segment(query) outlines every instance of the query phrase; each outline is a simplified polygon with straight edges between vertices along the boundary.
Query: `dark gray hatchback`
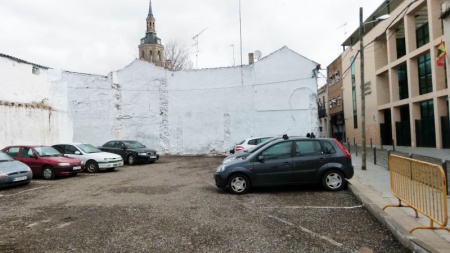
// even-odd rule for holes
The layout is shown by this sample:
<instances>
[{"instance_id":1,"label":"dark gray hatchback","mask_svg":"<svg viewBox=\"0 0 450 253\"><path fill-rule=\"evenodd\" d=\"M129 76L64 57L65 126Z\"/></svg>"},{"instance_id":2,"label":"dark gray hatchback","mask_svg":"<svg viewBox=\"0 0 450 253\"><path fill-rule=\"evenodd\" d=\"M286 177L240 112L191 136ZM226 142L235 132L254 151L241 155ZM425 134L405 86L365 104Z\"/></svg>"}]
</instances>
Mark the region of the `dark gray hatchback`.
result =
<instances>
[{"instance_id":1,"label":"dark gray hatchback","mask_svg":"<svg viewBox=\"0 0 450 253\"><path fill-rule=\"evenodd\" d=\"M226 189L235 194L245 194L251 187L314 183L321 183L325 189L332 191L337 191L343 189L346 184L345 179L352 178L354 171L350 155L341 143L335 139L327 138L317 138L319 139L300 137L290 138L286 136L284 139L274 141L267 144L256 152L250 154L246 157L241 158L219 166L214 175L216 186L221 189Z\"/></svg>"}]
</instances>

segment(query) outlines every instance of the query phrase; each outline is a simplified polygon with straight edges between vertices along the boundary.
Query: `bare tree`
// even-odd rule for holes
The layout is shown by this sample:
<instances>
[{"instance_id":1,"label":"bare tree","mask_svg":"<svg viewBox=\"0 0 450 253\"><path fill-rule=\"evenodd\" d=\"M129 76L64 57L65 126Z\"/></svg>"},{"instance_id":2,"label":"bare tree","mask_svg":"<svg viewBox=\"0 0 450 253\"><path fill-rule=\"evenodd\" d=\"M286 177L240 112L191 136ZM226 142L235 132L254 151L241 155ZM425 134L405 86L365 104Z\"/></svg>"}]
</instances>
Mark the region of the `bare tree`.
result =
<instances>
[{"instance_id":1,"label":"bare tree","mask_svg":"<svg viewBox=\"0 0 450 253\"><path fill-rule=\"evenodd\" d=\"M191 60L190 61L189 49L188 47L177 40L172 40L167 43L166 43L164 47L166 62L166 68L173 71L177 71L191 69L193 64Z\"/></svg>"}]
</instances>

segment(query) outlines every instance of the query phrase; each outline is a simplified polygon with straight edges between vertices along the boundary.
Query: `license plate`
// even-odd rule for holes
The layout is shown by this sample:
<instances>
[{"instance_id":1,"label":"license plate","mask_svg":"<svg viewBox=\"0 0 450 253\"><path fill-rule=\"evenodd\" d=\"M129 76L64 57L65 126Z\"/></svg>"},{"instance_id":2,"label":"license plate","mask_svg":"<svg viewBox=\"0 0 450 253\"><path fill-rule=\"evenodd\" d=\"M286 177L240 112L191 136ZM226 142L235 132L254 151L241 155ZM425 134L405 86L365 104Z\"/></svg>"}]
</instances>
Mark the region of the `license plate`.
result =
<instances>
[{"instance_id":1,"label":"license plate","mask_svg":"<svg viewBox=\"0 0 450 253\"><path fill-rule=\"evenodd\" d=\"M117 167L119 165L116 163L111 165L113 166L111 167Z\"/></svg>"},{"instance_id":2,"label":"license plate","mask_svg":"<svg viewBox=\"0 0 450 253\"><path fill-rule=\"evenodd\" d=\"M81 168L81 166L77 166L73 167L73 170L80 170Z\"/></svg>"},{"instance_id":3,"label":"license plate","mask_svg":"<svg viewBox=\"0 0 450 253\"><path fill-rule=\"evenodd\" d=\"M151 159L156 159L158 157L154 156L150 156Z\"/></svg>"},{"instance_id":4,"label":"license plate","mask_svg":"<svg viewBox=\"0 0 450 253\"><path fill-rule=\"evenodd\" d=\"M22 177L17 177L12 180L15 182L20 181L27 180L27 176L20 176Z\"/></svg>"}]
</instances>

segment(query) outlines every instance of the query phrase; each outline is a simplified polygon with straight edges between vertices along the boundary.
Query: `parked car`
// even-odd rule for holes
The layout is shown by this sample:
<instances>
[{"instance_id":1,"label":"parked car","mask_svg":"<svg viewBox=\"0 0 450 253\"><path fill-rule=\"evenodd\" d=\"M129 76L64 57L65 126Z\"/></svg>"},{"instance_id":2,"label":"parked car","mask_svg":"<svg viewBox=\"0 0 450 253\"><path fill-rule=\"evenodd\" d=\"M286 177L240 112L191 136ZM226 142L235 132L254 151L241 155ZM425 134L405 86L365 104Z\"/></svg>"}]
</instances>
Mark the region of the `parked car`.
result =
<instances>
[{"instance_id":1,"label":"parked car","mask_svg":"<svg viewBox=\"0 0 450 253\"><path fill-rule=\"evenodd\" d=\"M32 180L33 174L29 166L19 161L15 160L7 154L1 151L0 152L0 188L7 187L15 185L24 185L28 184Z\"/></svg>"},{"instance_id":2,"label":"parked car","mask_svg":"<svg viewBox=\"0 0 450 253\"><path fill-rule=\"evenodd\" d=\"M52 147L48 146L22 146L10 146L6 147L2 150L15 159L28 165L35 175L41 175L45 179L52 179L59 175L69 175L74 176L78 173L84 171L83 161L78 159L63 156L62 154Z\"/></svg>"},{"instance_id":3,"label":"parked car","mask_svg":"<svg viewBox=\"0 0 450 253\"><path fill-rule=\"evenodd\" d=\"M343 189L346 184L345 179L352 178L354 171L351 159L351 155L347 152L342 144L335 139L327 138L322 138L314 139L302 137L296 137L290 138L286 136L284 138L273 141L262 147L258 150L250 154L244 159L236 159L221 165L217 168L214 176L216 185L219 189L226 189L235 194L245 194L251 187L285 185L311 183L321 183L325 189L332 191L337 191Z\"/></svg>"},{"instance_id":4,"label":"parked car","mask_svg":"<svg viewBox=\"0 0 450 253\"><path fill-rule=\"evenodd\" d=\"M136 141L130 140L114 140L106 143L103 146L99 147L100 150L117 154L121 156L128 164L133 165L137 163L153 163L159 159L159 155L156 150L146 148L146 146Z\"/></svg>"},{"instance_id":5,"label":"parked car","mask_svg":"<svg viewBox=\"0 0 450 253\"><path fill-rule=\"evenodd\" d=\"M247 150L257 145L266 141L273 137L251 137L253 138L248 138L241 141L237 143L234 147L232 154L237 152ZM230 152L231 154L231 149Z\"/></svg>"},{"instance_id":6,"label":"parked car","mask_svg":"<svg viewBox=\"0 0 450 253\"><path fill-rule=\"evenodd\" d=\"M104 152L93 146L89 144L75 143L70 144L58 144L51 146L54 148L65 156L79 159L84 161L85 167L85 171L92 173L102 170L112 171L116 169L115 168L123 166L124 163L122 157L119 155L108 152Z\"/></svg>"},{"instance_id":7,"label":"parked car","mask_svg":"<svg viewBox=\"0 0 450 253\"><path fill-rule=\"evenodd\" d=\"M274 137L270 138L264 142L262 142L259 144L255 146L248 149L243 150L243 152L234 152L230 155L224 158L223 162L224 164L236 159L244 159L252 153L258 150L265 145L273 141L282 138L280 137Z\"/></svg>"}]
</instances>

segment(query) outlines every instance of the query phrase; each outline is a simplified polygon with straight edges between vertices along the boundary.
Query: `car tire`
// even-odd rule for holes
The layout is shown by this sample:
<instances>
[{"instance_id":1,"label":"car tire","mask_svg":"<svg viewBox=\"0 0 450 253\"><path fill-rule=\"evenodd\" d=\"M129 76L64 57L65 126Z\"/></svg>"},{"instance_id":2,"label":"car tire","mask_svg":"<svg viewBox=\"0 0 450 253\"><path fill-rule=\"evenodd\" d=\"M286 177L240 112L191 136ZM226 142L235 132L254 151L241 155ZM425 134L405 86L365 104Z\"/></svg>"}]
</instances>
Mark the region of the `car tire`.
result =
<instances>
[{"instance_id":1,"label":"car tire","mask_svg":"<svg viewBox=\"0 0 450 253\"><path fill-rule=\"evenodd\" d=\"M45 166L42 171L42 175L43 179L50 180L50 179L54 179L55 175L53 168L50 166Z\"/></svg>"},{"instance_id":2,"label":"car tire","mask_svg":"<svg viewBox=\"0 0 450 253\"><path fill-rule=\"evenodd\" d=\"M127 161L129 165L134 165L136 163L136 159L134 155L130 154L129 156L128 154Z\"/></svg>"},{"instance_id":3,"label":"car tire","mask_svg":"<svg viewBox=\"0 0 450 253\"><path fill-rule=\"evenodd\" d=\"M87 161L85 167L86 167L86 171L90 173L94 173L98 172L99 168L98 163L94 161Z\"/></svg>"},{"instance_id":4,"label":"car tire","mask_svg":"<svg viewBox=\"0 0 450 253\"><path fill-rule=\"evenodd\" d=\"M324 173L322 179L322 184L325 189L329 191L337 191L341 190L346 186L346 182L344 177L342 173L336 170L331 170Z\"/></svg>"},{"instance_id":5,"label":"car tire","mask_svg":"<svg viewBox=\"0 0 450 253\"><path fill-rule=\"evenodd\" d=\"M250 188L250 182L248 178L245 175L241 174L233 174L228 181L228 189L231 193L240 195L241 194L245 194Z\"/></svg>"}]
</instances>

